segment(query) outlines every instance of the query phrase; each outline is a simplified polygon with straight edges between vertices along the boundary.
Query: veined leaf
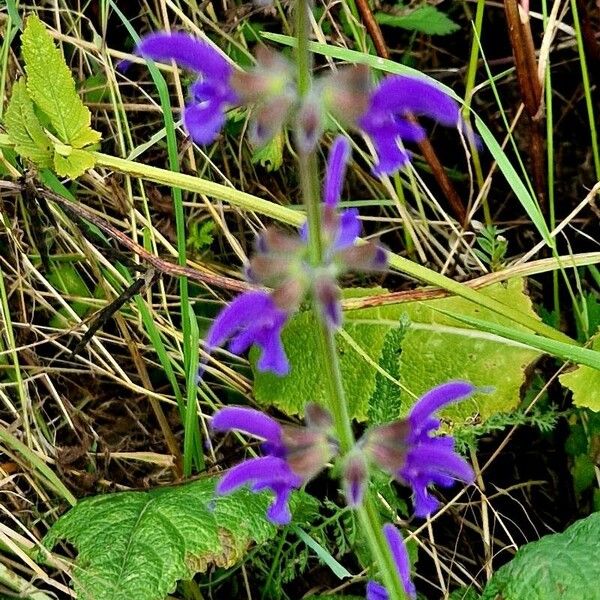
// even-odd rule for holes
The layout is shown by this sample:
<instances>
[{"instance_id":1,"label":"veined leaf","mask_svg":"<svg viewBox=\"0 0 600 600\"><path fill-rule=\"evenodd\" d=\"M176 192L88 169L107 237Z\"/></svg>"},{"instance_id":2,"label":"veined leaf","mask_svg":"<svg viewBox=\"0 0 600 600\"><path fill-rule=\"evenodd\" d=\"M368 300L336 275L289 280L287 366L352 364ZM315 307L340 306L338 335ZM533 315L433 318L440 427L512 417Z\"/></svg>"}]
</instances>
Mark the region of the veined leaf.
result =
<instances>
[{"instance_id":1,"label":"veined leaf","mask_svg":"<svg viewBox=\"0 0 600 600\"><path fill-rule=\"evenodd\" d=\"M275 535L276 529L266 520L267 496L243 490L226 497L214 497L215 479L203 479L186 485L161 488L146 492L130 492L102 495L83 500L57 521L44 539L44 545L51 548L62 538L73 544L78 551L73 576L74 586L79 600L162 600L173 591L178 580L191 578L195 573L206 571L209 566L229 567L241 560L251 542L264 543Z\"/></svg>"},{"instance_id":2,"label":"veined leaf","mask_svg":"<svg viewBox=\"0 0 600 600\"><path fill-rule=\"evenodd\" d=\"M69 147L69 151L68 155L63 155L55 151L53 164L54 169L59 176L74 179L80 176L87 170L91 168L95 165L95 159L92 153L86 150Z\"/></svg>"},{"instance_id":3,"label":"veined leaf","mask_svg":"<svg viewBox=\"0 0 600 600\"><path fill-rule=\"evenodd\" d=\"M76 92L75 83L62 55L41 20L34 14L27 19L25 30L22 36L22 48L27 76L27 89L32 100L47 116L61 141L78 149L100 141L100 134L91 128L91 114Z\"/></svg>"},{"instance_id":4,"label":"veined leaf","mask_svg":"<svg viewBox=\"0 0 600 600\"><path fill-rule=\"evenodd\" d=\"M468 425L474 415L483 420L498 412L509 412L518 405L527 367L542 353L538 350L477 330L441 313L442 309L452 314L478 316L521 332L526 329L507 318L457 297L345 311L344 336L337 335L340 362L350 415L358 420L366 420L370 417L376 420L396 418L409 411L416 397L434 386L452 379L466 379L479 386L494 388L490 394L478 394L469 400L448 408L443 413L456 426ZM267 373L255 372L254 391L257 401L264 405L274 405L287 414L300 414L307 401L326 401L321 371L313 364L320 351L310 311L295 316L285 328L282 339L291 364L290 374L282 379ZM533 318L537 318L525 293L523 279L514 279L505 284L497 284L481 291L484 295L512 307ZM400 319L407 317L411 325L403 337L397 335L396 348L389 346L393 341L390 331L397 330ZM394 383L380 373L378 366L394 377L399 372L403 390ZM352 295L382 293L380 289L351 290ZM380 401L388 401L395 391L397 399L382 411ZM399 369L393 369L388 364L393 355L400 361Z\"/></svg>"},{"instance_id":5,"label":"veined leaf","mask_svg":"<svg viewBox=\"0 0 600 600\"><path fill-rule=\"evenodd\" d=\"M573 402L576 406L589 408L594 411L600 411L600 370L584 365L582 365L569 372L559 376L560 383L573 392ZM600 332L592 338L592 349L596 351L600 351Z\"/></svg>"},{"instance_id":6,"label":"veined leaf","mask_svg":"<svg viewBox=\"0 0 600 600\"><path fill-rule=\"evenodd\" d=\"M376 19L380 24L385 25L399 27L411 31L415 31L431 35L447 35L455 32L460 29L460 26L450 19L447 15L440 11L434 6L429 4L425 4L405 14L398 14L378 13L375 15Z\"/></svg>"},{"instance_id":7,"label":"veined leaf","mask_svg":"<svg viewBox=\"0 0 600 600\"><path fill-rule=\"evenodd\" d=\"M600 535L600 513L593 513L588 517L575 523L562 533L545 536L540 540L526 545L519 549L514 558L495 573L483 593L482 600L548 600L552 599L569 600L600 600L600 562L598 558L598 550Z\"/></svg>"},{"instance_id":8,"label":"veined leaf","mask_svg":"<svg viewBox=\"0 0 600 600\"><path fill-rule=\"evenodd\" d=\"M12 95L5 116L5 125L10 141L14 144L16 152L23 157L29 159L41 168L51 167L53 150L51 141L44 131L35 112L33 103L29 97L24 79L20 79L12 88Z\"/></svg>"}]
</instances>

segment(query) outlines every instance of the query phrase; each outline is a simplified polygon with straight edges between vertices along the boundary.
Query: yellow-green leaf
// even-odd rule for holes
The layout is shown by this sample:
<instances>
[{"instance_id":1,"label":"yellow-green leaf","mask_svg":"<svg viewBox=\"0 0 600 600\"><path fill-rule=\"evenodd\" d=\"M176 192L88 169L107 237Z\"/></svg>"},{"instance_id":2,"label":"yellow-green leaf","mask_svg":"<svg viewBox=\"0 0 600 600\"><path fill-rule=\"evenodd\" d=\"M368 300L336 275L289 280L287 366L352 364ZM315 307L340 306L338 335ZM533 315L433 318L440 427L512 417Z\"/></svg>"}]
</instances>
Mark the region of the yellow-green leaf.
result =
<instances>
[{"instance_id":1,"label":"yellow-green leaf","mask_svg":"<svg viewBox=\"0 0 600 600\"><path fill-rule=\"evenodd\" d=\"M80 176L87 170L93 167L96 162L92 153L86 150L72 148L67 157L56 152L54 156L54 169L59 176L74 179Z\"/></svg>"},{"instance_id":2,"label":"yellow-green leaf","mask_svg":"<svg viewBox=\"0 0 600 600\"><path fill-rule=\"evenodd\" d=\"M30 160L42 169L52 166L52 143L44 131L34 110L34 106L28 94L24 79L20 79L13 87L12 94L6 113L4 122L10 141L14 144L16 152L21 156Z\"/></svg>"},{"instance_id":3,"label":"yellow-green leaf","mask_svg":"<svg viewBox=\"0 0 600 600\"><path fill-rule=\"evenodd\" d=\"M559 376L560 383L573 392L573 402L576 406L588 408L594 411L600 411L600 370L587 366L578 366L573 370ZM600 351L600 332L593 337L591 346L593 350Z\"/></svg>"},{"instance_id":4,"label":"yellow-green leaf","mask_svg":"<svg viewBox=\"0 0 600 600\"><path fill-rule=\"evenodd\" d=\"M27 89L32 100L48 117L57 135L61 141L76 148L81 148L100 141L100 134L91 128L91 113L77 94L74 80L62 54L56 46L41 20L35 14L28 18L22 38L22 48L27 76Z\"/></svg>"}]
</instances>

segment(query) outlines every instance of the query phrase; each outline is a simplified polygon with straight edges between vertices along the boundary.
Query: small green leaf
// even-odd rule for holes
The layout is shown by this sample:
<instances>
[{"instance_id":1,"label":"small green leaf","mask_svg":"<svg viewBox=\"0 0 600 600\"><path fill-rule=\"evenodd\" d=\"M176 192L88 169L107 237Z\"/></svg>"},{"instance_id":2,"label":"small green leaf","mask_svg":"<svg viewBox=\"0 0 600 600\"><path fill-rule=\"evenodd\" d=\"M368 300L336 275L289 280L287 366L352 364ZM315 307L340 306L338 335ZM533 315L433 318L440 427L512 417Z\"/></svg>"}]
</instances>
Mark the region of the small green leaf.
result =
<instances>
[{"instance_id":1,"label":"small green leaf","mask_svg":"<svg viewBox=\"0 0 600 600\"><path fill-rule=\"evenodd\" d=\"M283 162L283 156L284 134L280 131L268 142L257 148L253 152L251 159L253 164L258 163L268 171L277 171L281 166Z\"/></svg>"},{"instance_id":2,"label":"small green leaf","mask_svg":"<svg viewBox=\"0 0 600 600\"><path fill-rule=\"evenodd\" d=\"M412 31L416 31L430 35L447 35L455 32L461 28L445 14L440 11L434 6L427 4L415 9L405 14L376 13L376 19L380 24L397 27Z\"/></svg>"},{"instance_id":3,"label":"small green leaf","mask_svg":"<svg viewBox=\"0 0 600 600\"><path fill-rule=\"evenodd\" d=\"M54 157L54 169L59 176L74 179L80 176L86 171L95 165L95 159L92 153L86 150L81 149L71 148L67 157L55 152Z\"/></svg>"},{"instance_id":4,"label":"small green leaf","mask_svg":"<svg viewBox=\"0 0 600 600\"><path fill-rule=\"evenodd\" d=\"M582 365L569 372L559 376L560 383L573 392L573 402L576 406L589 408L594 411L600 411L600 370L594 368L589 366ZM591 346L593 350L600 351L600 332L593 337Z\"/></svg>"},{"instance_id":5,"label":"small green leaf","mask_svg":"<svg viewBox=\"0 0 600 600\"><path fill-rule=\"evenodd\" d=\"M380 367L389 377L378 371L375 377L375 388L372 396L369 401L368 419L370 424L375 425L386 423L397 419L401 414L401 391L398 385L389 378L399 381L400 377L399 359L402 340L409 326L409 318L404 318L399 323L398 328L392 329L386 334L379 363Z\"/></svg>"},{"instance_id":6,"label":"small green leaf","mask_svg":"<svg viewBox=\"0 0 600 600\"><path fill-rule=\"evenodd\" d=\"M33 103L29 96L24 79L20 79L13 87L12 94L5 116L5 125L11 142L15 147L16 152L23 157L30 160L41 168L49 168L52 164L52 143L44 131L35 112Z\"/></svg>"},{"instance_id":7,"label":"small green leaf","mask_svg":"<svg viewBox=\"0 0 600 600\"><path fill-rule=\"evenodd\" d=\"M195 573L204 572L212 565L227 568L241 560L252 542L263 543L274 537L276 530L264 517L269 498L245 490L223 497L214 497L215 479L207 478L185 485L161 488L145 492L130 492L102 495L83 500L57 521L44 539L45 546L51 548L62 538L74 545L78 552L73 573L74 586L79 600L162 600L175 589L178 580L192 578Z\"/></svg>"},{"instance_id":8,"label":"small green leaf","mask_svg":"<svg viewBox=\"0 0 600 600\"><path fill-rule=\"evenodd\" d=\"M76 92L75 83L63 56L56 46L41 20L34 14L27 19L25 30L22 36L22 48L27 76L27 89L32 100L47 116L61 141L78 149L100 141L100 134L91 128L91 114Z\"/></svg>"},{"instance_id":9,"label":"small green leaf","mask_svg":"<svg viewBox=\"0 0 600 600\"><path fill-rule=\"evenodd\" d=\"M588 517L573 524L564 533L549 535L536 542L528 544L519 549L514 558L495 573L482 595L482 600L600 600L600 562L598 558L598 551L600 535L600 513L594 513Z\"/></svg>"}]
</instances>

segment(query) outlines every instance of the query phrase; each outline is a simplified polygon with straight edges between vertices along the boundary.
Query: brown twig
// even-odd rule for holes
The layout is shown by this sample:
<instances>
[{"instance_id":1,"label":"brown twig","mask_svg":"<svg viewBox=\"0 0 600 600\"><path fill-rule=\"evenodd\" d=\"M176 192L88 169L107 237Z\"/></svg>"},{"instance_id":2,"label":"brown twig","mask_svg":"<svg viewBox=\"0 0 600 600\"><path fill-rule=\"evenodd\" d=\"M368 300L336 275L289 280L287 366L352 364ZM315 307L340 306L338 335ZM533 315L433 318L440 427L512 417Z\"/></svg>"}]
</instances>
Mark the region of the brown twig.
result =
<instances>
[{"instance_id":1,"label":"brown twig","mask_svg":"<svg viewBox=\"0 0 600 600\"><path fill-rule=\"evenodd\" d=\"M158 272L176 277L184 276L194 281L230 290L236 292L241 292L254 288L248 283L213 273L206 272L190 267L181 266L161 258L149 252L145 248L133 241L125 234L83 205L79 203L75 203L59 195L45 187L37 185L34 189L37 195L57 203L68 212L93 224L155 268ZM0 184L4 188L11 188L17 191L22 191L24 185L5 181Z\"/></svg>"},{"instance_id":2,"label":"brown twig","mask_svg":"<svg viewBox=\"0 0 600 600\"><path fill-rule=\"evenodd\" d=\"M467 211L456 189L449 178L432 145L428 138L423 138L425 139L418 143L421 153L431 169L433 175L442 191L446 197L455 216L462 226L466 226L468 217ZM389 59L389 52L379 25L374 17L367 0L356 0L356 4L362 20L374 44L377 54L384 59ZM412 115L408 118L415 123L418 120Z\"/></svg>"},{"instance_id":3,"label":"brown twig","mask_svg":"<svg viewBox=\"0 0 600 600\"><path fill-rule=\"evenodd\" d=\"M530 155L535 189L540 205L544 207L546 184L544 142L542 128L543 111L542 106L542 86L538 74L538 67L529 18L525 11L519 4L518 0L504 0L504 4L509 36L513 51L516 72L522 99L529 122L529 137Z\"/></svg>"}]
</instances>

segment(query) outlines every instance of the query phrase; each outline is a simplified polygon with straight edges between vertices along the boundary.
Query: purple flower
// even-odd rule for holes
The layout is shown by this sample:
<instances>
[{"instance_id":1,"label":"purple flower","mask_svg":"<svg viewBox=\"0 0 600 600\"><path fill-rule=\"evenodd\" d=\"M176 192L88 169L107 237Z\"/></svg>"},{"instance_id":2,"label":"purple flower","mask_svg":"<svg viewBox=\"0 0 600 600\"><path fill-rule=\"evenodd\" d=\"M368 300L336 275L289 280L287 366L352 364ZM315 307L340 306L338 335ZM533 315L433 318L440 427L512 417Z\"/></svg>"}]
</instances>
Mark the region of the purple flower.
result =
<instances>
[{"instance_id":1,"label":"purple flower","mask_svg":"<svg viewBox=\"0 0 600 600\"><path fill-rule=\"evenodd\" d=\"M403 539L397 529L393 525L388 523L383 526L383 532L395 563L398 576L403 585L406 595L412 600L416 598L416 589L410 578L410 562ZM367 585L367 600L389 600L389 595L385 587L373 581L369 581Z\"/></svg>"},{"instance_id":2,"label":"purple flower","mask_svg":"<svg viewBox=\"0 0 600 600\"><path fill-rule=\"evenodd\" d=\"M201 77L190 86L191 101L186 105L183 117L185 127L195 141L201 144L208 144L215 140L225 123L225 111L236 105L250 105L254 108L250 129L250 137L256 145L264 144L281 128L297 98L292 66L283 56L263 47L257 47L257 66L247 71L235 69L225 56L209 43L182 32L170 33L161 32L146 35L135 50L139 54L150 59L164 61L173 60L182 66L195 72Z\"/></svg>"},{"instance_id":3,"label":"purple flower","mask_svg":"<svg viewBox=\"0 0 600 600\"><path fill-rule=\"evenodd\" d=\"M255 344L260 348L261 352L257 365L258 371L271 371L278 375L285 375L289 370L289 364L281 340L281 331L289 316L287 312L277 307L271 295L264 291L247 291L237 297L226 307L219 314L212 323L205 339L206 348L210 352L230 338L229 349L235 354L240 354L246 351L251 345Z\"/></svg>"},{"instance_id":4,"label":"purple flower","mask_svg":"<svg viewBox=\"0 0 600 600\"><path fill-rule=\"evenodd\" d=\"M403 147L403 142L421 142L425 137L425 130L417 123L410 120L410 116L426 116L446 126L457 126L461 123L459 105L439 88L423 80L399 75L385 77L371 94L367 110L358 120L358 126L373 140L378 156L378 162L373 169L376 175L389 175L406 165L410 159L410 155Z\"/></svg>"},{"instance_id":5,"label":"purple flower","mask_svg":"<svg viewBox=\"0 0 600 600\"><path fill-rule=\"evenodd\" d=\"M292 426L283 426L267 415L259 411L242 407L228 407L221 410L214 415L211 428L218 431L238 430L263 440L262 449L266 456L247 460L230 469L218 483L217 493L226 494L247 484L256 492L270 489L276 496L267 513L268 519L277 524L290 523L291 515L288 503L292 491L299 488L307 481L316 475L337 451L337 444L330 438L331 420L329 413L317 405L309 404L306 408L306 427Z\"/></svg>"},{"instance_id":6,"label":"purple flower","mask_svg":"<svg viewBox=\"0 0 600 600\"><path fill-rule=\"evenodd\" d=\"M160 61L173 60L184 67L197 73L201 76L190 88L191 101L186 105L183 116L185 127L195 141L201 144L211 143L215 139L225 123L225 111L238 102L238 96L231 86L230 80L234 70L232 66L221 53L208 43L182 32L170 33L159 32L148 35L142 39L137 48L137 53L147 58Z\"/></svg>"},{"instance_id":7,"label":"purple flower","mask_svg":"<svg viewBox=\"0 0 600 600\"><path fill-rule=\"evenodd\" d=\"M368 457L381 468L412 488L414 496L414 509L416 516L425 517L433 512L439 506L439 502L430 494L429 488L432 484L450 488L457 480L470 484L474 479L474 474L470 465L454 451L454 441L451 436L431 437L432 432L440 427L440 420L434 414L446 405L466 398L476 391L475 387L467 382L456 381L437 386L425 394L414 406L406 419L373 428L366 433L363 439L363 447Z\"/></svg>"}]
</instances>

